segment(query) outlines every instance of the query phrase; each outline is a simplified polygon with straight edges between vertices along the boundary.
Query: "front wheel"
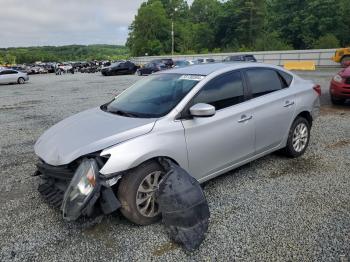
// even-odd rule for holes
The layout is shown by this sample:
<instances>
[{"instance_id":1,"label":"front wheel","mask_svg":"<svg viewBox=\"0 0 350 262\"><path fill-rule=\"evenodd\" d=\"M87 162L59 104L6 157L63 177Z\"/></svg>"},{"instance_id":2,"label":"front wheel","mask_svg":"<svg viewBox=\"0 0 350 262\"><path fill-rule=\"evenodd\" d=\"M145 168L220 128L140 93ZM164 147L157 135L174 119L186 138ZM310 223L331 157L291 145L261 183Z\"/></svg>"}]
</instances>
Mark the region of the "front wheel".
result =
<instances>
[{"instance_id":1,"label":"front wheel","mask_svg":"<svg viewBox=\"0 0 350 262\"><path fill-rule=\"evenodd\" d=\"M297 117L293 123L289 132L287 143L286 147L284 149L284 153L289 157L290 157L294 158L299 157L304 154L308 146L310 138L310 124L306 119L302 117Z\"/></svg>"},{"instance_id":2,"label":"front wheel","mask_svg":"<svg viewBox=\"0 0 350 262\"><path fill-rule=\"evenodd\" d=\"M19 85L20 84L24 84L25 83L25 79L21 77L17 79L19 80L17 81Z\"/></svg>"},{"instance_id":3,"label":"front wheel","mask_svg":"<svg viewBox=\"0 0 350 262\"><path fill-rule=\"evenodd\" d=\"M122 177L118 190L118 198L120 201L122 206L120 210L123 215L132 222L139 225L148 225L157 222L161 216L158 204L155 198L155 193L161 180L165 173L160 164L154 161L149 161L133 169Z\"/></svg>"}]
</instances>

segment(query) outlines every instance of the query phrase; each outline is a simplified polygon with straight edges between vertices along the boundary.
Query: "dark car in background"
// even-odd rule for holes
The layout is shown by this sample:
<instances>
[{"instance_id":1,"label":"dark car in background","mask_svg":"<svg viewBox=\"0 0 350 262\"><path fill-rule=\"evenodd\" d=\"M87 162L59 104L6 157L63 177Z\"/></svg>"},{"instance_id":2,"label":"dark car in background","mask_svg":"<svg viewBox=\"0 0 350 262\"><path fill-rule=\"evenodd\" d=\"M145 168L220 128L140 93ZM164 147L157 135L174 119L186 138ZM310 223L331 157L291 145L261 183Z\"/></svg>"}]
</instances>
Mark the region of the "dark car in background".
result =
<instances>
[{"instance_id":1,"label":"dark car in background","mask_svg":"<svg viewBox=\"0 0 350 262\"><path fill-rule=\"evenodd\" d=\"M120 62L114 63L109 66L102 69L101 71L102 75L107 76L118 75L131 74L135 74L135 73L137 70L137 66L133 63L130 61L126 61L124 62Z\"/></svg>"},{"instance_id":2,"label":"dark car in background","mask_svg":"<svg viewBox=\"0 0 350 262\"><path fill-rule=\"evenodd\" d=\"M155 63L160 64L160 63L164 64L167 68L172 68L174 65L174 61L170 58L165 58L163 59L159 59L153 60L149 63Z\"/></svg>"},{"instance_id":3,"label":"dark car in background","mask_svg":"<svg viewBox=\"0 0 350 262\"><path fill-rule=\"evenodd\" d=\"M236 55L232 56L229 56L224 59L224 62L257 62L256 57L255 59L254 55Z\"/></svg>"},{"instance_id":4,"label":"dark car in background","mask_svg":"<svg viewBox=\"0 0 350 262\"><path fill-rule=\"evenodd\" d=\"M144 75L148 75L156 72L168 69L168 68L164 63L156 62L151 62L147 64L143 66L145 67L140 68L137 70L137 74L140 76Z\"/></svg>"}]
</instances>

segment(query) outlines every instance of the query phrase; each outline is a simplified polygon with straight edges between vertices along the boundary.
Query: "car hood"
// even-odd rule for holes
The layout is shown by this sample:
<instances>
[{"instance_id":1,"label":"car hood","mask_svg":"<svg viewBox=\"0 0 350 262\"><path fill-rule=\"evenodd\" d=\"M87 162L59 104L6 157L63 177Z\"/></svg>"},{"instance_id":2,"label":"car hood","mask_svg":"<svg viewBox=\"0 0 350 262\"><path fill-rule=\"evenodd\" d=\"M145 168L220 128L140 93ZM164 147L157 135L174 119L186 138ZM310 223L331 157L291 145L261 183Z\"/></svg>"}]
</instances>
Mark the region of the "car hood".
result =
<instances>
[{"instance_id":1,"label":"car hood","mask_svg":"<svg viewBox=\"0 0 350 262\"><path fill-rule=\"evenodd\" d=\"M156 119L152 118L133 118L121 116L103 111L99 108L94 108L82 112L65 119L47 130L37 141L34 147L35 153L46 163L54 166L65 165L86 154L93 153L119 143L147 133L151 131L155 123Z\"/></svg>"}]
</instances>

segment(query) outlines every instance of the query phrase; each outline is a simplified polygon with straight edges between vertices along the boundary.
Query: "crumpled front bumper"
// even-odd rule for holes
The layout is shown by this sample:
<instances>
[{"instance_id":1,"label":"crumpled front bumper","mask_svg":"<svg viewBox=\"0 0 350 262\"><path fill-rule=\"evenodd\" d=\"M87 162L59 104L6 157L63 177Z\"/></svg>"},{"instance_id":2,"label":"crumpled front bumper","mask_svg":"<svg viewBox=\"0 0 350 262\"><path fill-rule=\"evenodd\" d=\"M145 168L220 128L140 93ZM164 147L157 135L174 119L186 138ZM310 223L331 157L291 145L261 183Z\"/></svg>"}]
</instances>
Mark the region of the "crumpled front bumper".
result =
<instances>
[{"instance_id":1,"label":"crumpled front bumper","mask_svg":"<svg viewBox=\"0 0 350 262\"><path fill-rule=\"evenodd\" d=\"M38 187L38 191L44 199L49 205L62 210L64 195L75 173L77 166L69 165L56 167L47 164L41 161L37 165L37 170L33 176L40 176L41 181ZM94 193L93 201L87 204L86 208L82 212L81 216L90 216L96 213L101 213L108 214L113 212L121 207L121 205L108 181L100 179L100 189ZM118 177L113 178L113 185L118 181Z\"/></svg>"}]
</instances>

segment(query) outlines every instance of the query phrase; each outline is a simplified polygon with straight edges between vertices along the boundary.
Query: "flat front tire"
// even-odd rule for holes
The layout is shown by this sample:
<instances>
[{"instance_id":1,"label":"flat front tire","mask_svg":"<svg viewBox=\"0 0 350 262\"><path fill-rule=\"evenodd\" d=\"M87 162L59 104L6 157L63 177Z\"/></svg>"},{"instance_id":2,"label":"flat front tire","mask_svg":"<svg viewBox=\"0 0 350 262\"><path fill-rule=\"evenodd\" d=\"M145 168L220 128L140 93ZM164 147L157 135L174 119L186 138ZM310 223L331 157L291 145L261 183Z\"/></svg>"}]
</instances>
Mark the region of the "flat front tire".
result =
<instances>
[{"instance_id":1,"label":"flat front tire","mask_svg":"<svg viewBox=\"0 0 350 262\"><path fill-rule=\"evenodd\" d=\"M161 216L158 205L155 198L155 193L161 180L165 173L160 164L155 161L149 161L131 170L122 177L118 190L118 198L120 201L122 206L120 210L125 217L132 222L139 225L148 225L157 222Z\"/></svg>"},{"instance_id":2,"label":"flat front tire","mask_svg":"<svg viewBox=\"0 0 350 262\"><path fill-rule=\"evenodd\" d=\"M288 136L287 144L285 148L284 149L284 153L289 157L294 158L299 157L304 154L308 146L310 138L310 134L311 126L307 119L306 119L302 117L297 117L293 123L290 129Z\"/></svg>"}]
</instances>

